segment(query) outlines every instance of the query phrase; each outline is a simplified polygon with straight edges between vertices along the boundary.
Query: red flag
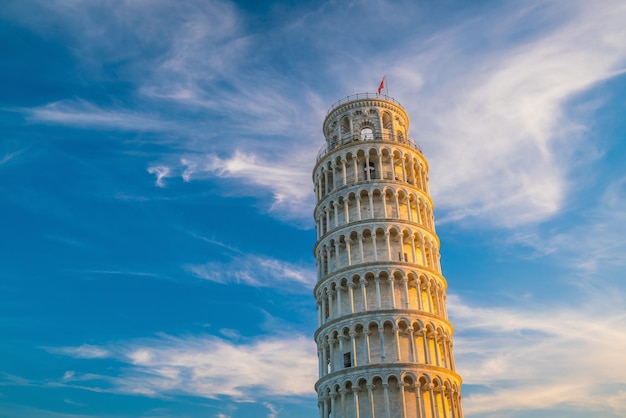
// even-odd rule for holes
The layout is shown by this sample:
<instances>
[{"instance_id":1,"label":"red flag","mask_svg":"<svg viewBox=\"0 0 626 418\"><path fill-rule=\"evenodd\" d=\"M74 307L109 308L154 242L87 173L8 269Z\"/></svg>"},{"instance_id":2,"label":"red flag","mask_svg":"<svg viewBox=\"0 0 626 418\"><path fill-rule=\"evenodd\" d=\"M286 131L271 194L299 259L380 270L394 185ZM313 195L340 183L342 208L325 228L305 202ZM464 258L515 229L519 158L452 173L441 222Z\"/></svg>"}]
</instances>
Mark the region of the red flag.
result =
<instances>
[{"instance_id":1,"label":"red flag","mask_svg":"<svg viewBox=\"0 0 626 418\"><path fill-rule=\"evenodd\" d=\"M384 76L378 88L378 94L380 94L385 85L385 78Z\"/></svg>"}]
</instances>

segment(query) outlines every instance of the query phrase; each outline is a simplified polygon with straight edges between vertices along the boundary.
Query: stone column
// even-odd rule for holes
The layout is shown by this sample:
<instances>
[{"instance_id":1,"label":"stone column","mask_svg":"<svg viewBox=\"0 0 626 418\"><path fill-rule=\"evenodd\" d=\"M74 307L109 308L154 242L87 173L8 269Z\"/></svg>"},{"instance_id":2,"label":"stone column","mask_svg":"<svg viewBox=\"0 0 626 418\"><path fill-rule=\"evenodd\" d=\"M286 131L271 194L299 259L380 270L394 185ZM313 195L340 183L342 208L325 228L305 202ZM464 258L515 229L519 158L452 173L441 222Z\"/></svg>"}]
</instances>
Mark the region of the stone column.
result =
<instances>
[{"instance_id":1,"label":"stone column","mask_svg":"<svg viewBox=\"0 0 626 418\"><path fill-rule=\"evenodd\" d=\"M449 418L448 415L448 409L446 406L446 401L445 388L441 386L440 397L441 395L443 414L443 418Z\"/></svg>"},{"instance_id":2,"label":"stone column","mask_svg":"<svg viewBox=\"0 0 626 418\"><path fill-rule=\"evenodd\" d=\"M323 347L322 354L322 360L323 372L323 376L326 376L328 373L328 362L327 353L326 349L328 348L328 343L323 343L322 346Z\"/></svg>"},{"instance_id":3,"label":"stone column","mask_svg":"<svg viewBox=\"0 0 626 418\"><path fill-rule=\"evenodd\" d=\"M387 229L385 232L386 242L387 247L388 259L389 261L393 261L391 251L390 237L390 233Z\"/></svg>"},{"instance_id":4,"label":"stone column","mask_svg":"<svg viewBox=\"0 0 626 418\"><path fill-rule=\"evenodd\" d=\"M351 341L353 356L353 364L355 368L358 365L357 358L358 357L356 341L356 332L350 332L349 335L351 337Z\"/></svg>"},{"instance_id":5,"label":"stone column","mask_svg":"<svg viewBox=\"0 0 626 418\"><path fill-rule=\"evenodd\" d=\"M324 178L325 194L328 194L330 191L328 179L328 173L325 169L323 172L324 174Z\"/></svg>"},{"instance_id":6,"label":"stone column","mask_svg":"<svg viewBox=\"0 0 626 418\"><path fill-rule=\"evenodd\" d=\"M346 392L345 389L341 388L343 389L339 389L341 406L341 410L342 412L341 417L343 418L347 418L346 404L345 399Z\"/></svg>"},{"instance_id":7,"label":"stone column","mask_svg":"<svg viewBox=\"0 0 626 418\"><path fill-rule=\"evenodd\" d=\"M408 309L409 307L409 298L408 285L408 281L407 277L402 277L401 280L403 284L404 293L405 297L405 308Z\"/></svg>"},{"instance_id":8,"label":"stone column","mask_svg":"<svg viewBox=\"0 0 626 418\"><path fill-rule=\"evenodd\" d=\"M398 197L398 193L396 192L394 192L394 196L396 205L396 215L398 219L401 219L400 212L400 206Z\"/></svg>"},{"instance_id":9,"label":"stone column","mask_svg":"<svg viewBox=\"0 0 626 418\"><path fill-rule=\"evenodd\" d=\"M326 206L324 209L325 214L326 224L325 232L327 232L331 229L330 216L330 211Z\"/></svg>"},{"instance_id":10,"label":"stone column","mask_svg":"<svg viewBox=\"0 0 626 418\"><path fill-rule=\"evenodd\" d=\"M415 393L418 418L425 418L425 414L423 398L421 392L421 386L418 381L415 384Z\"/></svg>"},{"instance_id":11,"label":"stone column","mask_svg":"<svg viewBox=\"0 0 626 418\"><path fill-rule=\"evenodd\" d=\"M322 309L321 299L319 296L317 299L317 305L316 303L318 314L318 327L320 327L323 323L322 314L323 316Z\"/></svg>"},{"instance_id":12,"label":"stone column","mask_svg":"<svg viewBox=\"0 0 626 418\"><path fill-rule=\"evenodd\" d=\"M338 287L337 285L336 295L337 293L337 317L341 317L342 315L342 306L341 295L343 288L340 284Z\"/></svg>"},{"instance_id":13,"label":"stone column","mask_svg":"<svg viewBox=\"0 0 626 418\"><path fill-rule=\"evenodd\" d=\"M329 396L324 395L323 398L323 417L325 418L329 418L328 397Z\"/></svg>"},{"instance_id":14,"label":"stone column","mask_svg":"<svg viewBox=\"0 0 626 418\"><path fill-rule=\"evenodd\" d=\"M368 391L368 395L370 403L371 411L372 418L375 418L375 404L374 397L373 393L374 385L368 384L367 387Z\"/></svg>"},{"instance_id":15,"label":"stone column","mask_svg":"<svg viewBox=\"0 0 626 418\"><path fill-rule=\"evenodd\" d=\"M383 212L384 218L386 218L388 217L387 212L386 195L386 190L383 190L382 194L382 198Z\"/></svg>"},{"instance_id":16,"label":"stone column","mask_svg":"<svg viewBox=\"0 0 626 418\"><path fill-rule=\"evenodd\" d=\"M325 250L326 254L326 258L325 265L326 269L325 269L327 274L329 274L331 272L331 268L330 247L326 247Z\"/></svg>"},{"instance_id":17,"label":"stone column","mask_svg":"<svg viewBox=\"0 0 626 418\"><path fill-rule=\"evenodd\" d=\"M385 406L386 418L391 418L390 406L388 388L388 384L384 382L383 386L384 398Z\"/></svg>"},{"instance_id":18,"label":"stone column","mask_svg":"<svg viewBox=\"0 0 626 418\"><path fill-rule=\"evenodd\" d=\"M328 299L328 303L329 319L330 320L334 319L333 310L333 299L334 291L330 289L327 292Z\"/></svg>"},{"instance_id":19,"label":"stone column","mask_svg":"<svg viewBox=\"0 0 626 418\"><path fill-rule=\"evenodd\" d=\"M355 286L353 282L348 283L349 293L350 303L351 313L354 313L355 311L354 300L354 288Z\"/></svg>"},{"instance_id":20,"label":"stone column","mask_svg":"<svg viewBox=\"0 0 626 418\"><path fill-rule=\"evenodd\" d=\"M418 362L417 350L416 349L414 330L413 327L412 327L407 330L409 334L409 338L410 344L409 348L411 355L410 361L413 362Z\"/></svg>"},{"instance_id":21,"label":"stone column","mask_svg":"<svg viewBox=\"0 0 626 418\"><path fill-rule=\"evenodd\" d=\"M399 391L400 389L401 401L401 414L400 418L406 418L407 413L406 410L406 405L405 384L399 381L398 386Z\"/></svg>"},{"instance_id":22,"label":"stone column","mask_svg":"<svg viewBox=\"0 0 626 418\"><path fill-rule=\"evenodd\" d=\"M318 374L320 378L324 376L322 367L323 363L323 351L322 353L323 348L319 347L318 348Z\"/></svg>"},{"instance_id":23,"label":"stone column","mask_svg":"<svg viewBox=\"0 0 626 418\"><path fill-rule=\"evenodd\" d=\"M365 311L368 309L367 302L366 280L363 276L360 280L361 288L362 292L363 306L363 311Z\"/></svg>"},{"instance_id":24,"label":"stone column","mask_svg":"<svg viewBox=\"0 0 626 418\"><path fill-rule=\"evenodd\" d=\"M434 313L432 301L431 285L430 281L427 281L426 286L426 290L428 305L428 310L430 313Z\"/></svg>"},{"instance_id":25,"label":"stone column","mask_svg":"<svg viewBox=\"0 0 626 418\"><path fill-rule=\"evenodd\" d=\"M396 307L395 293L394 280L392 276L391 275L388 279L390 287L390 291L391 299L392 309L395 309Z\"/></svg>"},{"instance_id":26,"label":"stone column","mask_svg":"<svg viewBox=\"0 0 626 418\"><path fill-rule=\"evenodd\" d=\"M436 408L436 401L434 397L434 394L433 389L434 385L431 383L428 384L428 389L429 393L431 410L432 417L438 417L437 411Z\"/></svg>"},{"instance_id":27,"label":"stone column","mask_svg":"<svg viewBox=\"0 0 626 418\"><path fill-rule=\"evenodd\" d=\"M416 280L416 289L417 295L418 309L422 311L424 310L422 296L422 279L418 277Z\"/></svg>"},{"instance_id":28,"label":"stone column","mask_svg":"<svg viewBox=\"0 0 626 418\"><path fill-rule=\"evenodd\" d=\"M359 239L359 247L361 259L362 264L364 262L365 262L363 245L363 241L364 237L362 236L357 238Z\"/></svg>"},{"instance_id":29,"label":"stone column","mask_svg":"<svg viewBox=\"0 0 626 418\"><path fill-rule=\"evenodd\" d=\"M374 227L374 230L371 235L372 239L373 251L374 261L376 261L378 260L377 251L377 245L376 240L377 242L376 235L376 231Z\"/></svg>"},{"instance_id":30,"label":"stone column","mask_svg":"<svg viewBox=\"0 0 626 418\"><path fill-rule=\"evenodd\" d=\"M423 340L423 345L425 357L425 363L428 364L432 364L431 361L429 345L427 339L427 334L426 329L422 329L421 332Z\"/></svg>"},{"instance_id":31,"label":"stone column","mask_svg":"<svg viewBox=\"0 0 626 418\"><path fill-rule=\"evenodd\" d=\"M393 329L396 346L397 361L400 362L402 361L401 356L401 352L399 336L399 328L396 327Z\"/></svg>"}]
</instances>

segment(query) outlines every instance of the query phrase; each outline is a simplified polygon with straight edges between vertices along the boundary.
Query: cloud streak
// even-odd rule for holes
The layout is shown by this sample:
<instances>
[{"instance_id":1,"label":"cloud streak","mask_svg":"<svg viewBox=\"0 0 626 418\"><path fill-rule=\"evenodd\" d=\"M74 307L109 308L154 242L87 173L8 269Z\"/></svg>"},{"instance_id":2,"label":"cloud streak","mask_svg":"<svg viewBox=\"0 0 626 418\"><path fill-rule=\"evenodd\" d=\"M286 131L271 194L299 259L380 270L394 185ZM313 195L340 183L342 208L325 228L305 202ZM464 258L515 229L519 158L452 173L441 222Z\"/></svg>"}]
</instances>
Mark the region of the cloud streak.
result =
<instances>
[{"instance_id":1,"label":"cloud streak","mask_svg":"<svg viewBox=\"0 0 626 418\"><path fill-rule=\"evenodd\" d=\"M98 348L99 352L107 353L124 365L118 370L120 374L107 376L85 375L76 372L66 373L63 380L64 384L70 384L74 381L101 380L108 382L113 392L147 396L188 395L214 399L226 396L242 401L259 400L269 396L310 396L316 377L316 363L315 348L310 339L300 335L285 337L262 337L238 344L215 336L187 337L175 337L164 335L158 338L134 341ZM82 355L84 346L56 348L49 351L78 358L87 358ZM265 405L274 414L273 407Z\"/></svg>"},{"instance_id":2,"label":"cloud streak","mask_svg":"<svg viewBox=\"0 0 626 418\"><path fill-rule=\"evenodd\" d=\"M42 122L84 128L95 128L116 130L139 131L171 131L176 129L175 124L162 120L159 116L142 114L124 109L119 110L105 109L83 100L65 100L26 110L31 121Z\"/></svg>"},{"instance_id":3,"label":"cloud streak","mask_svg":"<svg viewBox=\"0 0 626 418\"><path fill-rule=\"evenodd\" d=\"M622 325L626 319L626 314L618 308L601 308L596 299L578 307L540 306L512 308L488 307L483 308L470 306L451 295L448 300L453 323L458 331L455 341L455 354L459 371L467 385L483 387L479 392L464 396L464 410L469 414L491 417L515 416L514 411L544 410L557 407L572 410L583 405L596 411L598 415L618 414L624 410L625 388L623 377L626 369L621 353L626 352L626 332Z\"/></svg>"},{"instance_id":4,"label":"cloud streak","mask_svg":"<svg viewBox=\"0 0 626 418\"><path fill-rule=\"evenodd\" d=\"M498 11L448 31L398 68L419 68L422 76L414 88L410 88L411 78L399 74L409 91L420 89L415 105L408 101L418 139L430 155L435 200L445 213L444 220L481 219L508 227L537 222L550 218L562 209L569 190L568 177L580 163L577 154L584 139L584 121L573 119L569 112L572 99L623 70L626 63L626 46L618 40L626 37L623 21L626 11L622 2L596 8L584 2L561 2L552 4L528 3L521 9ZM483 33L486 46L478 53L464 45L478 26ZM489 45L487 39L510 39L523 30L533 32L532 36L517 36L518 40L502 45ZM537 28L536 17L539 13L548 21ZM454 56L454 63L446 63L450 56Z\"/></svg>"},{"instance_id":5,"label":"cloud streak","mask_svg":"<svg viewBox=\"0 0 626 418\"><path fill-rule=\"evenodd\" d=\"M253 255L234 256L230 262L211 262L203 264L189 264L184 267L186 271L199 278L223 284L238 284L256 287L279 287L286 290L299 292L311 289L316 281L316 276L314 271L306 267L268 257Z\"/></svg>"}]
</instances>

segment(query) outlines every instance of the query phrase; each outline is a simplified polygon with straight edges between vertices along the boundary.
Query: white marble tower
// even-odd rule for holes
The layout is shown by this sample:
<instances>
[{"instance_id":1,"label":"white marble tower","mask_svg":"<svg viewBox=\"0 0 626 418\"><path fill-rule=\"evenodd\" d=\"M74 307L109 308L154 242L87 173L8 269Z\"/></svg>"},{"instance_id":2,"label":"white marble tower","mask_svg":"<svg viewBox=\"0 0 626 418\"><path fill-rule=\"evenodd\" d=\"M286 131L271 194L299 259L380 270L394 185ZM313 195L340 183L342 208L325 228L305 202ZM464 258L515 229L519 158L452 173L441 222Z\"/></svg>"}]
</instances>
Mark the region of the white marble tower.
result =
<instances>
[{"instance_id":1,"label":"white marble tower","mask_svg":"<svg viewBox=\"0 0 626 418\"><path fill-rule=\"evenodd\" d=\"M446 281L441 272L439 260L439 240L436 234L428 182L428 165L418 146L409 137L409 119L401 105L390 97L373 94L359 94L339 101L330 108L323 125L326 144L319 153L313 175L317 202L315 212L317 239L314 250L319 278L314 290L318 311L318 328L315 334L319 359L319 379L316 384L321 418L462 418L460 387L462 378L456 373L452 347L453 328L448 319L446 307Z\"/></svg>"}]
</instances>

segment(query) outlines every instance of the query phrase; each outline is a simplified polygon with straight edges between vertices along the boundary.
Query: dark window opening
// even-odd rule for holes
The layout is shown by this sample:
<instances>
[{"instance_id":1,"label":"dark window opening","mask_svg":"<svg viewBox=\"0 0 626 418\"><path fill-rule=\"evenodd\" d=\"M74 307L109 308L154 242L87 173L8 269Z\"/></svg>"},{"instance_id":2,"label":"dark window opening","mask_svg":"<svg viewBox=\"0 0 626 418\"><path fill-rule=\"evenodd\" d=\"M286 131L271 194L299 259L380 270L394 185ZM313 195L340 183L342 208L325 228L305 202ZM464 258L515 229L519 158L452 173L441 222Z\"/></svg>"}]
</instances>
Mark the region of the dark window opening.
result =
<instances>
[{"instance_id":1,"label":"dark window opening","mask_svg":"<svg viewBox=\"0 0 626 418\"><path fill-rule=\"evenodd\" d=\"M343 356L344 368L348 368L351 367L351 353L349 352L346 353L345 352Z\"/></svg>"}]
</instances>

